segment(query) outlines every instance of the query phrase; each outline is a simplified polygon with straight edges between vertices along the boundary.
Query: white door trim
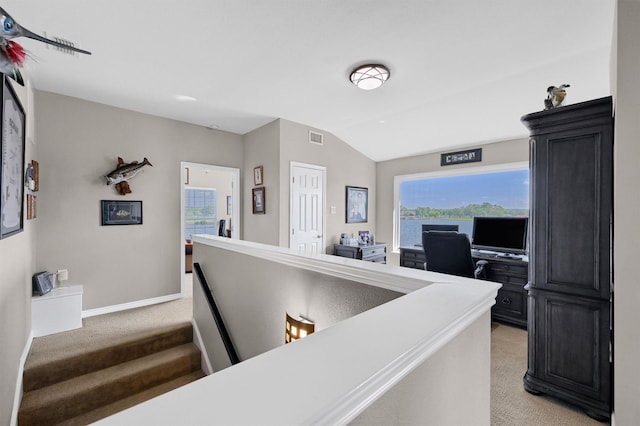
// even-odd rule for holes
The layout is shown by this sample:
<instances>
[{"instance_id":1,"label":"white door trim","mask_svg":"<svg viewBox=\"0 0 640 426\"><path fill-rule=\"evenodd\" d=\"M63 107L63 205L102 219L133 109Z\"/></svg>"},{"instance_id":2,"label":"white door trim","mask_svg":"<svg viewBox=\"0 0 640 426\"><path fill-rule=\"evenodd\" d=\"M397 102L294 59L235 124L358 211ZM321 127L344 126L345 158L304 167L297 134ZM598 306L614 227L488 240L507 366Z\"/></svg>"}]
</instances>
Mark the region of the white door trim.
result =
<instances>
[{"instance_id":1,"label":"white door trim","mask_svg":"<svg viewBox=\"0 0 640 426\"><path fill-rule=\"evenodd\" d=\"M323 213L322 225L323 227L321 241L322 253L326 252L326 221L327 223L326 214L326 167L312 164L290 161L289 184L289 212L290 210L289 219L289 227L288 231L289 235L289 247L290 249L293 245L292 223L294 222L293 213L293 189L292 180L294 167L301 167L322 171L322 204L321 208Z\"/></svg>"},{"instance_id":2,"label":"white door trim","mask_svg":"<svg viewBox=\"0 0 640 426\"><path fill-rule=\"evenodd\" d=\"M184 278L185 263L184 246L185 239L184 230L184 220L185 216L184 203L184 194L186 186L186 175L185 168L191 167L196 168L207 168L207 169L232 173L232 217L235 219L231 222L232 230L232 239L239 239L241 230L241 214L240 179L240 169L238 168L206 164L181 161L180 166L180 245L180 260L181 293L184 298L186 292Z\"/></svg>"}]
</instances>

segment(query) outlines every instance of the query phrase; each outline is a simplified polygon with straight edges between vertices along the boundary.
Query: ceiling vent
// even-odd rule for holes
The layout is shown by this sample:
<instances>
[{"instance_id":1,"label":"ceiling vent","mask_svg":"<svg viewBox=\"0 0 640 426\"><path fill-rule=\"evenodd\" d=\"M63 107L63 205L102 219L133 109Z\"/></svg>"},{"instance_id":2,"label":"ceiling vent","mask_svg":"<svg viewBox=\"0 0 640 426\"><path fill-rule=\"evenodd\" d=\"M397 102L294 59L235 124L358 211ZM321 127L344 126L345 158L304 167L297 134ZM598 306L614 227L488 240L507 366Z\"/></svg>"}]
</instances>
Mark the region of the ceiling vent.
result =
<instances>
[{"instance_id":1,"label":"ceiling vent","mask_svg":"<svg viewBox=\"0 0 640 426\"><path fill-rule=\"evenodd\" d=\"M321 133L316 132L312 131L309 131L309 143L310 143L318 145L323 145L323 134Z\"/></svg>"}]
</instances>

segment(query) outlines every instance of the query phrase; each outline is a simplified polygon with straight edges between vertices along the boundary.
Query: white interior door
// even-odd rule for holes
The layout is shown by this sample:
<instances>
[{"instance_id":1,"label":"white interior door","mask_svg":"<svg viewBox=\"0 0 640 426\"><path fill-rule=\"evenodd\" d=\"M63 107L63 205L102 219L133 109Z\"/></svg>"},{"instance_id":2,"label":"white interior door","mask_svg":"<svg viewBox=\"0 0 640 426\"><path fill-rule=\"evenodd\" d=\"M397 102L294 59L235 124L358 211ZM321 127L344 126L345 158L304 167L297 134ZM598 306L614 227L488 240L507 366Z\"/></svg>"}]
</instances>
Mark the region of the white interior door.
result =
<instances>
[{"instance_id":1,"label":"white interior door","mask_svg":"<svg viewBox=\"0 0 640 426\"><path fill-rule=\"evenodd\" d=\"M301 252L306 254L323 253L325 245L324 233L325 223L324 210L324 193L326 168L320 166L291 162L290 173L291 178L290 185L290 248L296 248Z\"/></svg>"}]
</instances>

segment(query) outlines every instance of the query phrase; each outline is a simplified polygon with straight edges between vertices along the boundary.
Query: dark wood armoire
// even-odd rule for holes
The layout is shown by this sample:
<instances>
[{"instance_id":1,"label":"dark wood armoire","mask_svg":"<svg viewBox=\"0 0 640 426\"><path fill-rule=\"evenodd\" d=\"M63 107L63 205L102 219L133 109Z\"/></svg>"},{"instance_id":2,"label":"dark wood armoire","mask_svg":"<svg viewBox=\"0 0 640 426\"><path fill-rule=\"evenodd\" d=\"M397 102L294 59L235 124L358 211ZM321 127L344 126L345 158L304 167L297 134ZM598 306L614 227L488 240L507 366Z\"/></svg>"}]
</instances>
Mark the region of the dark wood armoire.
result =
<instances>
[{"instance_id":1,"label":"dark wood armoire","mask_svg":"<svg viewBox=\"0 0 640 426\"><path fill-rule=\"evenodd\" d=\"M524 378L524 388L534 394L545 393L580 407L590 416L600 420L610 419L612 396L612 278L613 132L612 97L595 100L526 115L521 120L530 131L530 257L528 295L528 368Z\"/></svg>"}]
</instances>

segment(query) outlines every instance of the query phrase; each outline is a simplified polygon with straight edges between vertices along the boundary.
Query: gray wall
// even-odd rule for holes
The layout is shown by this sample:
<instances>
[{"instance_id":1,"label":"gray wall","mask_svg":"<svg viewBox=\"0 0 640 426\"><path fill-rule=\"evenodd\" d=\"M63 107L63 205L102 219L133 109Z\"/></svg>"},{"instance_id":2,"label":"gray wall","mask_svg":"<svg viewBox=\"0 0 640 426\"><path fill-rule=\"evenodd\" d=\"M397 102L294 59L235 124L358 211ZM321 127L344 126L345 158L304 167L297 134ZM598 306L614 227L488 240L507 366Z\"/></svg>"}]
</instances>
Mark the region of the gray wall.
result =
<instances>
[{"instance_id":1,"label":"gray wall","mask_svg":"<svg viewBox=\"0 0 640 426\"><path fill-rule=\"evenodd\" d=\"M242 187L244 191L243 202L243 217L241 238L246 240L279 246L279 239L280 195L280 161L279 157L280 145L280 129L279 120L276 120L249 133L244 136L244 155L242 177L243 182ZM263 166L263 185L265 189L265 214L252 214L252 188L256 187L254 184L253 171L256 166Z\"/></svg>"},{"instance_id":2,"label":"gray wall","mask_svg":"<svg viewBox=\"0 0 640 426\"><path fill-rule=\"evenodd\" d=\"M244 179L245 203L242 239L286 247L289 247L289 211L290 195L289 191L290 165L291 161L326 167L326 207L325 214L327 226L325 231L326 253L333 254L333 244L339 242L340 234L344 232L353 233L365 229L375 234L376 214L376 196L375 163L330 133L290 121L279 119L249 133L244 136ZM369 221L364 224L345 224L345 189L346 185L365 187L369 189ZM264 183L266 194L266 214L252 214L251 191L253 187L253 168L260 165L264 166ZM320 146L308 142L310 129L324 134L324 144ZM336 206L336 213L331 215L331 206Z\"/></svg>"},{"instance_id":3,"label":"gray wall","mask_svg":"<svg viewBox=\"0 0 640 426\"><path fill-rule=\"evenodd\" d=\"M12 412L13 403L21 356L25 348L31 329L31 276L35 271L36 220L27 221L25 216L24 231L9 237L0 241L0 425L9 424ZM36 153L36 146L33 134L33 100L30 91L14 83L15 91L21 102L26 114L26 132L25 163L40 159Z\"/></svg>"},{"instance_id":4,"label":"gray wall","mask_svg":"<svg viewBox=\"0 0 640 426\"><path fill-rule=\"evenodd\" d=\"M520 162L528 162L529 155L528 138L507 141L476 146L483 149L481 162L454 166L440 167L440 153L435 153L380 162L376 164L377 198L377 203L376 207L377 217L378 240L388 242L387 263L399 266L399 252L391 252L391 244L393 240L393 226L394 220L393 216L394 200L394 177L400 175L406 175L446 170L450 171L466 168Z\"/></svg>"},{"instance_id":5,"label":"gray wall","mask_svg":"<svg viewBox=\"0 0 640 426\"><path fill-rule=\"evenodd\" d=\"M614 50L612 69L615 105L614 186L614 250L615 280L614 303L614 393L615 423L621 425L640 424L640 370L637 365L640 358L640 341L638 327L640 316L638 305L640 301L640 289L638 274L638 247L640 239L640 227L638 223L638 213L640 205L637 188L640 177L638 162L640 158L640 145L638 141L640 130L640 50L638 43L640 36L640 2L636 0L620 0L618 4L617 46Z\"/></svg>"},{"instance_id":6,"label":"gray wall","mask_svg":"<svg viewBox=\"0 0 640 426\"><path fill-rule=\"evenodd\" d=\"M325 233L326 253L333 254L333 243L339 243L341 233L356 233L360 230L368 230L376 236L376 171L375 162L354 149L331 133L286 120L281 119L281 145L280 158L281 168L280 172L282 189L280 202L281 209L287 215L281 215L280 246L289 246L289 169L291 161L326 167L326 187L325 214L327 226ZM346 224L345 215L345 186L355 186L368 188L368 223ZM320 146L309 143L309 129L324 134L324 144ZM331 206L336 206L336 213L331 215Z\"/></svg>"},{"instance_id":7,"label":"gray wall","mask_svg":"<svg viewBox=\"0 0 640 426\"><path fill-rule=\"evenodd\" d=\"M69 284L84 285L83 310L91 309L179 293L181 280L180 260L184 250L180 235L180 197L181 161L205 163L233 167L242 167L242 138L236 135L45 92L36 91L35 95L36 131L40 161L40 186L38 219L37 270L69 269ZM139 200L143 201L143 225L119 226L100 226L100 200ZM147 157L154 167L147 166L129 183L133 193L124 196L117 194L112 186L105 185L104 175L115 168L118 155L128 162Z\"/></svg>"}]
</instances>

